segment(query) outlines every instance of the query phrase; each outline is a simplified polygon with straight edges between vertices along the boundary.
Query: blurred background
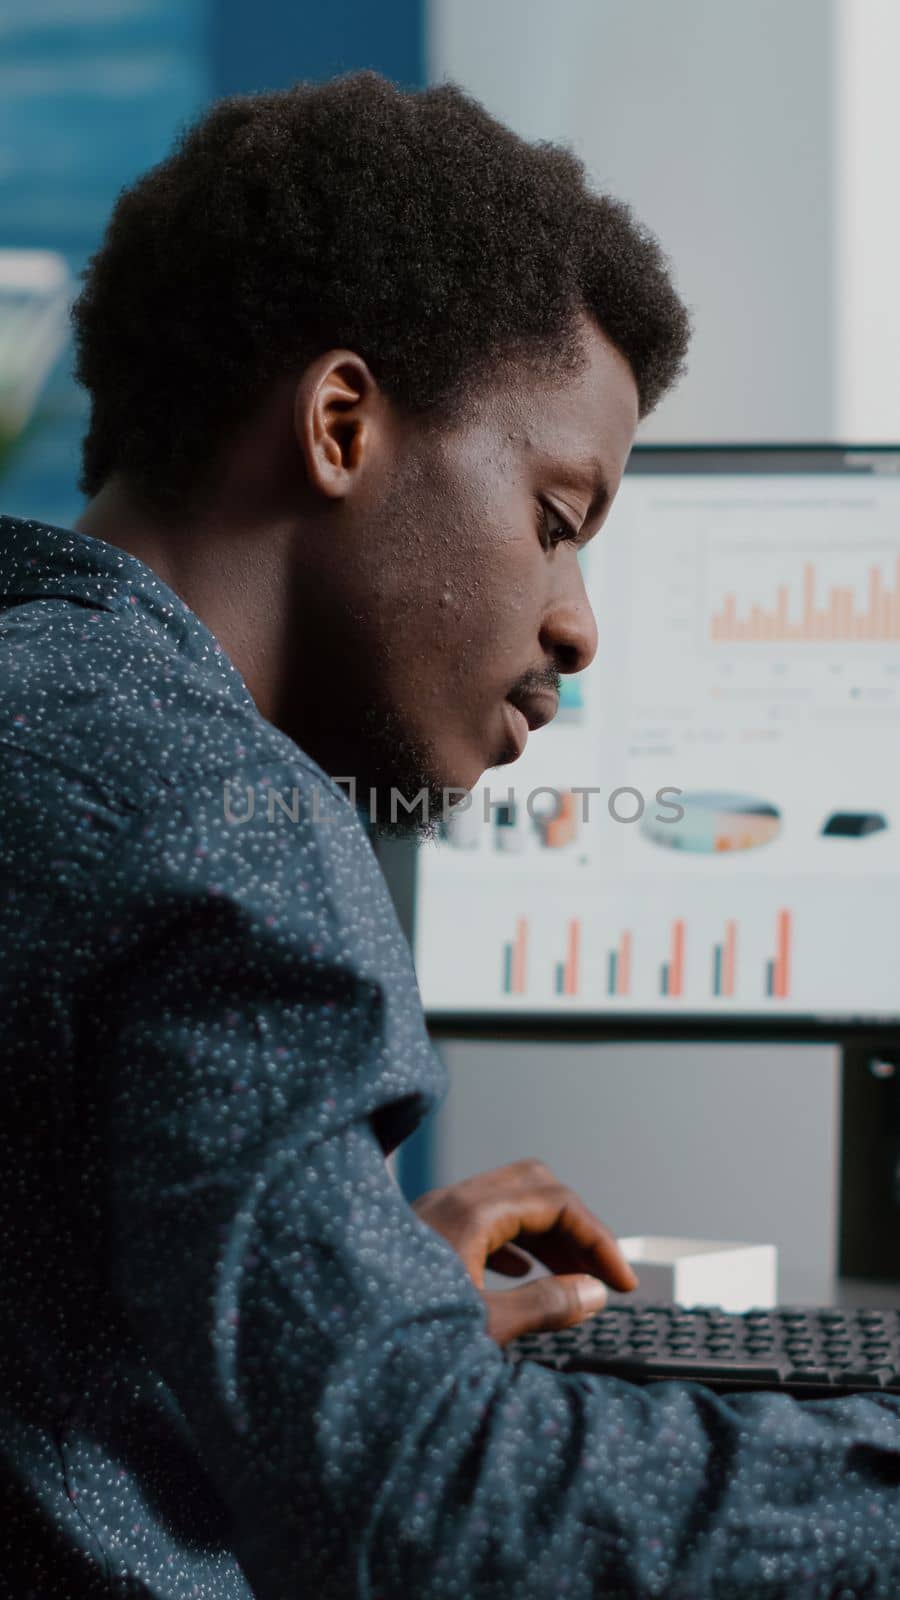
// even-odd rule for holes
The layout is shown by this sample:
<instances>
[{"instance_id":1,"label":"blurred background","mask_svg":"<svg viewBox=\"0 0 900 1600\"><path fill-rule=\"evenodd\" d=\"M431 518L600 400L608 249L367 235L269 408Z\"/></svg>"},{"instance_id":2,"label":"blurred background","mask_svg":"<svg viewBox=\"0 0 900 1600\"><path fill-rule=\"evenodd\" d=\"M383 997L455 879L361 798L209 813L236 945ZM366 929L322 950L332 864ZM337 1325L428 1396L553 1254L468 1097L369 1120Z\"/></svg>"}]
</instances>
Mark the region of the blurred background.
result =
<instances>
[{"instance_id":1,"label":"blurred background","mask_svg":"<svg viewBox=\"0 0 900 1600\"><path fill-rule=\"evenodd\" d=\"M61 277L74 289L120 189L167 152L178 129L219 95L275 87L366 65L411 86L451 77L524 136L564 140L578 150L597 184L628 200L663 242L697 323L689 376L643 431L656 440L892 439L900 434L900 313L894 268L900 219L892 199L898 108L891 71L900 47L900 9L890 0L653 0L400 0L376 7L370 0L140 0L3 0L0 17L0 494L5 511L69 524L82 504L73 486L86 405L74 384L60 303Z\"/></svg>"},{"instance_id":2,"label":"blurred background","mask_svg":"<svg viewBox=\"0 0 900 1600\"><path fill-rule=\"evenodd\" d=\"M87 405L72 379L65 311L120 188L166 154L179 128L219 97L372 66L409 87L452 78L524 136L566 141L582 156L596 184L627 200L662 241L696 325L689 376L641 432L656 442L900 440L900 309L896 284L899 215L894 196L900 109L894 78L900 51L900 8L894 0L488 0L76 0L2 0L0 7L0 510L69 527L83 506L75 484ZM400 1175L409 1194L527 1154L545 1158L620 1232L679 1232L778 1242L786 1294L817 1296L834 1265L839 1088L838 1051L825 1047L501 1043L472 1039L443 1045L454 1085L444 1109L405 1150Z\"/></svg>"}]
</instances>

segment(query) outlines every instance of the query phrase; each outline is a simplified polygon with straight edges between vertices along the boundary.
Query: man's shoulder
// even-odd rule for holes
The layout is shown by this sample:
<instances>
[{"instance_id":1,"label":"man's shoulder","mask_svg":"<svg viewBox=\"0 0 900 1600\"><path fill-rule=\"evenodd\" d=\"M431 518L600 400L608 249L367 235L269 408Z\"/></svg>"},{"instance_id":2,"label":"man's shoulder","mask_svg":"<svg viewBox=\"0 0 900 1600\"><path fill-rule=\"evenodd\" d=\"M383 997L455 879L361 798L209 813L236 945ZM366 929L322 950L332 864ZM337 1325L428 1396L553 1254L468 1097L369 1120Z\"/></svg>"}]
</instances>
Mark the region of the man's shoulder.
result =
<instances>
[{"instance_id":1,"label":"man's shoulder","mask_svg":"<svg viewBox=\"0 0 900 1600\"><path fill-rule=\"evenodd\" d=\"M135 818L196 804L201 811L243 821L249 808L272 819L352 810L342 792L306 754L261 715L246 692L235 693L233 678L180 652L167 638L116 611L92 608L66 597L38 598L0 613L0 803L8 839L18 816L24 832L71 841L73 829L93 844L87 858L93 862Z\"/></svg>"},{"instance_id":2,"label":"man's shoulder","mask_svg":"<svg viewBox=\"0 0 900 1600\"><path fill-rule=\"evenodd\" d=\"M251 704L238 699L219 675L181 653L163 636L116 611L92 607L68 597L39 597L0 613L0 740L7 760L11 751L89 775L128 805L143 806L184 771L210 769L252 739L265 744L267 726Z\"/></svg>"}]
</instances>

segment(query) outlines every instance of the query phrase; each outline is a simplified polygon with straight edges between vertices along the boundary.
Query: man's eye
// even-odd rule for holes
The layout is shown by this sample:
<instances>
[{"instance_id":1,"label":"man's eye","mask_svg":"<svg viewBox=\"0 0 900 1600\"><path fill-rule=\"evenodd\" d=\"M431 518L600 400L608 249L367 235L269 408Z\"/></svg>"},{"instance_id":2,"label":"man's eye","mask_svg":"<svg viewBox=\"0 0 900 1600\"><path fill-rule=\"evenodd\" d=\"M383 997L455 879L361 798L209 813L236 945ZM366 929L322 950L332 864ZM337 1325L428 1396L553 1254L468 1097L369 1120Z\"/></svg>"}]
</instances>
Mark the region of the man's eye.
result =
<instances>
[{"instance_id":1,"label":"man's eye","mask_svg":"<svg viewBox=\"0 0 900 1600\"><path fill-rule=\"evenodd\" d=\"M564 542L576 542L578 538L578 532L567 522L549 505L542 503L540 507L540 519L541 533L551 547Z\"/></svg>"}]
</instances>

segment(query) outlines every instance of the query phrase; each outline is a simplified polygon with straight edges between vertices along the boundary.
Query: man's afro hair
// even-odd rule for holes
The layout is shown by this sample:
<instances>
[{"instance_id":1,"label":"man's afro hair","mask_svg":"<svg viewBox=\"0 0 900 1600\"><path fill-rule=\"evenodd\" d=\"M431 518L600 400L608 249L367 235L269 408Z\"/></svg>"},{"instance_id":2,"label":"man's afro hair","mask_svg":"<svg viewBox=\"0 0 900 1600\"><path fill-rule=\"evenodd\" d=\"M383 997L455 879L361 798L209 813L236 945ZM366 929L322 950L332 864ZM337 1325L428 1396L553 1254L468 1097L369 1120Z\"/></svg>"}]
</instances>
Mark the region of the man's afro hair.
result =
<instances>
[{"instance_id":1,"label":"man's afro hair","mask_svg":"<svg viewBox=\"0 0 900 1600\"><path fill-rule=\"evenodd\" d=\"M296 374L328 348L350 348L363 358L388 397L404 412L450 418L491 368L521 359L549 376L575 369L579 315L586 310L631 365L643 417L682 372L690 325L658 244L622 202L590 192L582 162L564 146L524 141L453 84L406 92L374 72L358 72L318 84L222 99L181 132L171 154L120 194L73 310L77 377L92 400L78 488L91 497L115 470L150 507L178 514L202 495L228 438L255 410L274 381Z\"/></svg>"}]
</instances>

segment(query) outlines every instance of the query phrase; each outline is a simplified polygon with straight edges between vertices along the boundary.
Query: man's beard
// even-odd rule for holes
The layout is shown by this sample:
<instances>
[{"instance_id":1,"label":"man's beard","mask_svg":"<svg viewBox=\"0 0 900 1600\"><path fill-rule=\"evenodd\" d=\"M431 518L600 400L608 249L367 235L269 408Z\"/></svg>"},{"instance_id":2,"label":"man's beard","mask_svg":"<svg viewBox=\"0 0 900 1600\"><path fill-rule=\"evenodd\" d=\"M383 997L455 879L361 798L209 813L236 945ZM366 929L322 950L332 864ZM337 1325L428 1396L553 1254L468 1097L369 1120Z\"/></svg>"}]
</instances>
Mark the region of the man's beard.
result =
<instances>
[{"instance_id":1,"label":"man's beard","mask_svg":"<svg viewBox=\"0 0 900 1600\"><path fill-rule=\"evenodd\" d=\"M367 817L377 836L390 839L413 839L418 843L434 840L450 806L460 799L460 789L447 790L438 777L434 747L429 741L418 744L404 732L395 712L371 708L363 714L361 721L362 744L366 753L367 777L357 786L356 805Z\"/></svg>"}]
</instances>

